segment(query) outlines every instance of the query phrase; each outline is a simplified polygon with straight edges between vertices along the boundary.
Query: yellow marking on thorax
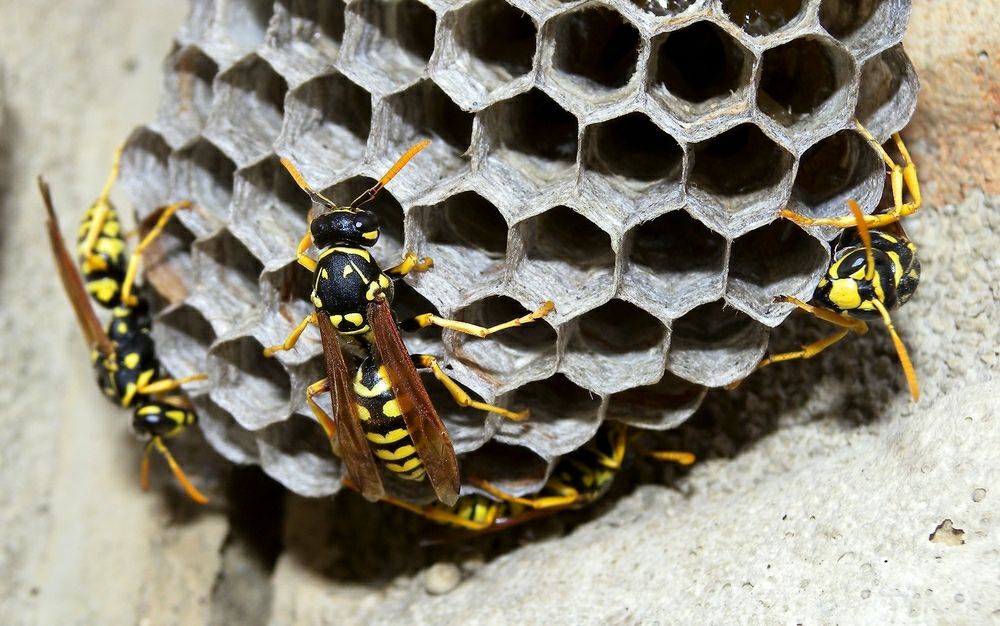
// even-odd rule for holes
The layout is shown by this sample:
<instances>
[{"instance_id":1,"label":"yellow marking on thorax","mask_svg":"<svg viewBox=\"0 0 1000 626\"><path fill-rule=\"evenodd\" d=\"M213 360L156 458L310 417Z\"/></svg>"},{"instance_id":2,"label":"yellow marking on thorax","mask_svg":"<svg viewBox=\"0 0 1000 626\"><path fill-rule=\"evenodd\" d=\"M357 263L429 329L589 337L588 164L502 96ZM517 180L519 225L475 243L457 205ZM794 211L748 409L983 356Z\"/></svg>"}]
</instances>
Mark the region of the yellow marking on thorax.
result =
<instances>
[{"instance_id":1,"label":"yellow marking on thorax","mask_svg":"<svg viewBox=\"0 0 1000 626\"><path fill-rule=\"evenodd\" d=\"M324 307L322 302L315 290L311 294L310 299L315 308L320 308Z\"/></svg>"},{"instance_id":2,"label":"yellow marking on thorax","mask_svg":"<svg viewBox=\"0 0 1000 626\"><path fill-rule=\"evenodd\" d=\"M140 364L141 356L137 353L133 352L128 354L124 357L123 361L126 367L130 369L134 369Z\"/></svg>"},{"instance_id":3,"label":"yellow marking on thorax","mask_svg":"<svg viewBox=\"0 0 1000 626\"><path fill-rule=\"evenodd\" d=\"M394 429L383 435L378 433L366 433L366 438L372 443L379 445L383 445L395 443L409 436L408 431L404 428Z\"/></svg>"},{"instance_id":4,"label":"yellow marking on thorax","mask_svg":"<svg viewBox=\"0 0 1000 626\"><path fill-rule=\"evenodd\" d=\"M329 275L328 271L324 268L325 269L322 269L320 273L320 277L324 280L329 280Z\"/></svg>"},{"instance_id":5,"label":"yellow marking on thorax","mask_svg":"<svg viewBox=\"0 0 1000 626\"><path fill-rule=\"evenodd\" d=\"M353 265L349 264L346 264L343 269L342 276L345 278L349 275L354 271Z\"/></svg>"},{"instance_id":6,"label":"yellow marking on thorax","mask_svg":"<svg viewBox=\"0 0 1000 626\"><path fill-rule=\"evenodd\" d=\"M349 254L361 257L367 262L371 262L371 256L369 252L362 248L338 247L332 247L320 253L319 260L321 260L332 253L339 252Z\"/></svg>"},{"instance_id":7,"label":"yellow marking on thorax","mask_svg":"<svg viewBox=\"0 0 1000 626\"><path fill-rule=\"evenodd\" d=\"M146 405L138 409L137 414L142 416L146 416L160 413L160 407L155 405Z\"/></svg>"},{"instance_id":8,"label":"yellow marking on thorax","mask_svg":"<svg viewBox=\"0 0 1000 626\"><path fill-rule=\"evenodd\" d=\"M372 281L368 283L368 289L366 293L366 298L369 302L374 301L376 296L382 289L379 285L377 281Z\"/></svg>"},{"instance_id":9,"label":"yellow marking on thorax","mask_svg":"<svg viewBox=\"0 0 1000 626\"><path fill-rule=\"evenodd\" d=\"M378 283L382 289L387 289L391 284L391 279L383 273L380 273L378 277Z\"/></svg>"},{"instance_id":10,"label":"yellow marking on thorax","mask_svg":"<svg viewBox=\"0 0 1000 626\"><path fill-rule=\"evenodd\" d=\"M166 416L172 421L178 424L186 424L191 422L192 413L178 409L173 409L166 412Z\"/></svg>"},{"instance_id":11,"label":"yellow marking on thorax","mask_svg":"<svg viewBox=\"0 0 1000 626\"><path fill-rule=\"evenodd\" d=\"M404 445L395 450L378 449L374 450L375 453L378 458L384 460L392 461L404 459L416 453L415 447L411 445Z\"/></svg>"}]
</instances>

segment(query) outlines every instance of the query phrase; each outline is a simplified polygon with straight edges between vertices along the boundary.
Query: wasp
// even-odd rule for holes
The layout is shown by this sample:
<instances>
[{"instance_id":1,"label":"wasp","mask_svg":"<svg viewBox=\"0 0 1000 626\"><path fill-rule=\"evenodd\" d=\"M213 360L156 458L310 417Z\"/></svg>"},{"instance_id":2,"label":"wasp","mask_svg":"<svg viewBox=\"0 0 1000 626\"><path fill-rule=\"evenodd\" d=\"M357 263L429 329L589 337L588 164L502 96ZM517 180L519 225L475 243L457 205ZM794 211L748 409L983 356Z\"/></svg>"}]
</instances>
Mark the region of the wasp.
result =
<instances>
[{"instance_id":1,"label":"wasp","mask_svg":"<svg viewBox=\"0 0 1000 626\"><path fill-rule=\"evenodd\" d=\"M844 231L834 244L831 265L817 286L809 304L791 296L779 296L775 301L791 303L814 316L840 327L836 333L804 346L800 350L769 356L760 363L758 368L782 361L811 358L842 339L851 332L864 334L868 332L868 322L881 319L887 327L900 361L912 398L918 401L920 393L917 377L908 353L891 320L890 312L906 303L917 289L920 276L920 267L915 244L908 238L899 221L917 210L922 202L915 166L898 132L893 138L905 162L904 166L897 165L884 149L860 123L856 122L857 130L878 152L888 166L894 206L884 213L866 216L854 200L847 201L851 216L838 218L810 218L784 209L781 215L802 225L817 226L855 227L857 231ZM911 203L903 203L904 184L912 197Z\"/></svg>"},{"instance_id":2,"label":"wasp","mask_svg":"<svg viewBox=\"0 0 1000 626\"><path fill-rule=\"evenodd\" d=\"M367 499L375 501L386 496L378 465L403 480L429 481L440 501L454 505L460 490L458 463L449 437L420 380L417 368L429 369L459 405L498 414L512 420L526 420L529 411L517 412L474 400L447 375L433 355L409 354L400 336L400 329L413 330L433 325L480 337L541 319L554 308L547 300L539 309L524 316L487 328L426 313L398 323L391 312L395 281L413 271L427 271L434 262L408 252L399 264L383 271L367 250L378 242L380 231L377 215L363 208L429 141L425 140L409 148L378 182L344 208L311 188L291 162L282 158L281 163L322 213L313 219L297 248L297 262L315 275L310 299L315 309L289 334L284 343L264 349L265 356L293 348L307 325L319 326L328 376L308 387L305 399L330 440L334 453L341 457L354 484ZM344 342L354 343L364 355L352 376L341 349ZM336 415L330 416L313 400L317 394L330 392ZM316 260L306 253L313 243L321 252Z\"/></svg>"},{"instance_id":3,"label":"wasp","mask_svg":"<svg viewBox=\"0 0 1000 626\"><path fill-rule=\"evenodd\" d=\"M87 274L88 256L80 254L81 276L61 234L48 184L39 176L38 185L47 215L47 230L55 262L63 285L91 351L91 361L97 375L98 384L107 397L122 408L134 408L132 423L133 430L146 441L140 472L140 485L144 491L149 487L149 455L154 448L163 456L178 481L192 500L203 504L209 501L188 479L163 441L176 436L197 420L186 398L173 392L186 383L206 379L202 374L175 379L160 376L160 367L150 333L151 319L147 301L134 296L125 300L130 291L120 282L113 286L102 286L96 290L84 280L97 280L94 273ZM122 239L110 225L118 224L113 210L106 214L93 249L95 255L105 261L113 260L114 256L108 254L116 247L107 245L109 241ZM111 321L103 328L87 294L93 294L94 300L106 306L113 306ZM125 280L129 272L114 274L103 270L99 281ZM114 303L105 297L113 293L124 298ZM89 209L83 222L89 223L96 213ZM99 199L91 208L110 205ZM147 245L153 239L148 237L143 240ZM123 258L124 251L122 247L118 258Z\"/></svg>"},{"instance_id":4,"label":"wasp","mask_svg":"<svg viewBox=\"0 0 1000 626\"><path fill-rule=\"evenodd\" d=\"M564 510L583 508L604 496L612 485L614 480L626 463L631 438L625 424L616 423L603 426L592 440L559 460L541 490L531 498L514 496L483 480L471 480L472 484L489 495L473 494L460 497L454 506L446 506L440 503L420 506L395 498L384 498L387 502L415 513L433 522L467 531L474 535L498 531ZM667 451L638 450L646 456L687 466L695 462L695 456L689 452Z\"/></svg>"}]
</instances>

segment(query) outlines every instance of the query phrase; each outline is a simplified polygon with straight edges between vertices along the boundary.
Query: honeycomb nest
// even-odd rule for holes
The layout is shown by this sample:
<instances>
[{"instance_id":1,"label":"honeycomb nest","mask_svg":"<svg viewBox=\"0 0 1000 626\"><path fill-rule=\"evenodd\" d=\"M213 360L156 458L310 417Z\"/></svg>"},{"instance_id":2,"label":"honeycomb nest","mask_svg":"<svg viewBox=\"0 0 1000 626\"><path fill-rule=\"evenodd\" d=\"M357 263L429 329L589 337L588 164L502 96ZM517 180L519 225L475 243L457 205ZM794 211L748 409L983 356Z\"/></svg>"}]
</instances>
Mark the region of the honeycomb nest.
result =
<instances>
[{"instance_id":1,"label":"honeycomb nest","mask_svg":"<svg viewBox=\"0 0 1000 626\"><path fill-rule=\"evenodd\" d=\"M537 489L555 458L580 446L609 418L651 429L673 428L692 414L708 389L750 375L791 306L772 302L779 293L808 298L828 263L830 231L807 232L775 217L784 205L811 216L841 214L848 196L871 212L882 195L885 167L850 126L855 115L881 140L905 125L915 106L917 79L900 43L911 7L906 0L609 0L331 1L193 0L191 13L165 63L163 104L155 121L134 131L126 145L122 180L141 217L170 200L193 199L198 208L180 213L147 260L147 279L166 301L156 331L163 361L176 376L206 370L212 383L194 397L208 441L234 463L255 463L298 494L321 495L337 492L344 472L304 404L304 387L324 375L317 335L310 329L295 350L265 360L261 347L280 342L309 309L310 275L295 264L294 247L306 228L309 201L278 163L278 155L292 159L312 186L345 203L374 182L407 147L423 137L434 140L371 205L383 222L383 237L372 253L387 268L408 249L435 259L433 271L408 277L397 293L399 316L429 311L487 325L522 314L550 298L558 307L546 320L483 340L428 329L406 338L411 350L440 355L455 379L489 402L533 412L522 425L458 408L433 380L427 385L467 470L478 472L513 491Z\"/></svg>"}]
</instances>

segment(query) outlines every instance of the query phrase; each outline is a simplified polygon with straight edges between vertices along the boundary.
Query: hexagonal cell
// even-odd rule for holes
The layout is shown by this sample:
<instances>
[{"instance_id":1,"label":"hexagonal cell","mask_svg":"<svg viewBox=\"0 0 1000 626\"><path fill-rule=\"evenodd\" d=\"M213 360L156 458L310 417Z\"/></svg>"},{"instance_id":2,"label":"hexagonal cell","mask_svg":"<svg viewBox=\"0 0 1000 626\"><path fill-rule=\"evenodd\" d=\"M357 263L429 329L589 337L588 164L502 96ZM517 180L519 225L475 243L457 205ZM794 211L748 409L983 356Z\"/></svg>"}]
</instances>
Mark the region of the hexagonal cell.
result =
<instances>
[{"instance_id":1,"label":"hexagonal cell","mask_svg":"<svg viewBox=\"0 0 1000 626\"><path fill-rule=\"evenodd\" d=\"M630 234L629 239L631 243L623 276L622 296L650 310L662 311L670 318L679 317L695 306L717 299L724 291L728 247L725 239L707 228L684 211L674 211L653 220L639 225Z\"/></svg>"},{"instance_id":2,"label":"hexagonal cell","mask_svg":"<svg viewBox=\"0 0 1000 626\"><path fill-rule=\"evenodd\" d=\"M194 287L194 274L192 256L192 247L195 236L179 219L175 218L168 221L161 233L145 250L142 261L143 284L150 286L170 304L176 304L184 300ZM140 231L144 236L152 226L151 219L144 219L139 226Z\"/></svg>"},{"instance_id":3,"label":"hexagonal cell","mask_svg":"<svg viewBox=\"0 0 1000 626\"><path fill-rule=\"evenodd\" d=\"M258 283L263 267L244 245L224 228L210 238L196 241L194 245L193 261L196 284L200 286L190 297L189 302L201 311L218 335L223 335L235 326L245 321L245 317L259 302L259 290Z\"/></svg>"},{"instance_id":4,"label":"hexagonal cell","mask_svg":"<svg viewBox=\"0 0 1000 626\"><path fill-rule=\"evenodd\" d=\"M306 217L311 203L276 157L270 157L237 172L234 188L230 229L257 258L275 261L294 257L296 245L307 229Z\"/></svg>"},{"instance_id":5,"label":"hexagonal cell","mask_svg":"<svg viewBox=\"0 0 1000 626\"><path fill-rule=\"evenodd\" d=\"M261 465L268 474L283 484L295 486L295 493L309 497L319 497L333 494L341 489L342 472L340 462L332 454L328 438L322 428L314 419L298 414L293 414L286 420L268 426L261 431L258 439Z\"/></svg>"},{"instance_id":6,"label":"hexagonal cell","mask_svg":"<svg viewBox=\"0 0 1000 626\"><path fill-rule=\"evenodd\" d=\"M491 441L461 459L461 468L464 479L477 478L488 480L505 492L514 495L525 495L535 493L542 488L547 477L550 464L533 452L521 446L507 445Z\"/></svg>"},{"instance_id":7,"label":"hexagonal cell","mask_svg":"<svg viewBox=\"0 0 1000 626\"><path fill-rule=\"evenodd\" d=\"M663 376L668 333L662 322L642 309L618 299L612 300L584 314L575 320L575 330L568 340L559 368L570 379L601 395L611 394L635 386L655 382Z\"/></svg>"},{"instance_id":8,"label":"hexagonal cell","mask_svg":"<svg viewBox=\"0 0 1000 626\"><path fill-rule=\"evenodd\" d=\"M757 105L764 113L784 126L791 127L809 120L814 125L820 120L836 116L846 122L848 118L844 105L848 97L846 88L854 73L853 61L848 53L831 41L813 37L797 39L766 51L762 57L761 80L757 96Z\"/></svg>"},{"instance_id":9,"label":"hexagonal cell","mask_svg":"<svg viewBox=\"0 0 1000 626\"><path fill-rule=\"evenodd\" d=\"M846 199L855 199L865 212L872 212L881 196L885 179L885 167L878 155L857 132L849 130L843 130L816 143L802 155L793 187L789 208L797 212L813 217L833 217L847 214ZM830 229L825 234L830 238L839 234L840 229Z\"/></svg>"},{"instance_id":10,"label":"hexagonal cell","mask_svg":"<svg viewBox=\"0 0 1000 626\"><path fill-rule=\"evenodd\" d=\"M630 0L633 5L646 12L656 16L661 16L676 15L682 13L699 2L696 0Z\"/></svg>"},{"instance_id":11,"label":"hexagonal cell","mask_svg":"<svg viewBox=\"0 0 1000 626\"><path fill-rule=\"evenodd\" d=\"M275 147L276 151L292 161L312 184L322 186L331 182L339 175L363 160L371 128L372 112L372 98L369 93L346 77L339 74L327 74L309 81L289 93L285 125Z\"/></svg>"},{"instance_id":12,"label":"hexagonal cell","mask_svg":"<svg viewBox=\"0 0 1000 626\"><path fill-rule=\"evenodd\" d=\"M910 3L906 0L822 0L819 13L820 25L832 36L843 42L858 58L865 58L874 52L891 46L899 42L905 30L909 15Z\"/></svg>"},{"instance_id":13,"label":"hexagonal cell","mask_svg":"<svg viewBox=\"0 0 1000 626\"><path fill-rule=\"evenodd\" d=\"M406 170L411 179L420 179L416 186L422 189L440 184L441 179L469 170L469 158L465 155L471 144L473 114L464 112L445 95L438 86L429 80L424 80L400 92L387 97L379 103L374 114L373 125L383 130L372 138L372 153L388 160L393 161L414 144L423 139L431 139L432 143L415 166Z\"/></svg>"},{"instance_id":14,"label":"hexagonal cell","mask_svg":"<svg viewBox=\"0 0 1000 626\"><path fill-rule=\"evenodd\" d=\"M283 419L288 415L291 386L288 374L275 359L262 357L263 346L253 337L239 337L220 341L210 350L208 358L211 366L218 374L213 380L210 398L222 408L229 412L242 427L255 431Z\"/></svg>"},{"instance_id":15,"label":"hexagonal cell","mask_svg":"<svg viewBox=\"0 0 1000 626\"><path fill-rule=\"evenodd\" d=\"M650 96L673 114L685 121L692 121L724 106L731 107L733 102L744 98L750 85L753 66L753 56L748 50L715 24L703 21L655 37L651 42L652 54L648 87Z\"/></svg>"},{"instance_id":16,"label":"hexagonal cell","mask_svg":"<svg viewBox=\"0 0 1000 626\"><path fill-rule=\"evenodd\" d=\"M694 160L688 186L688 195L699 202L693 203L691 209L728 234L736 236L763 222L769 221L775 210L783 204L785 198L776 196L776 191L791 174L794 159L789 153L769 138L754 124L742 124L721 134L692 146Z\"/></svg>"},{"instance_id":17,"label":"hexagonal cell","mask_svg":"<svg viewBox=\"0 0 1000 626\"><path fill-rule=\"evenodd\" d=\"M741 27L744 31L753 36L760 36L769 34L782 28L794 20L802 10L802 0L727 0L722 0L722 9L732 22Z\"/></svg>"},{"instance_id":18,"label":"hexagonal cell","mask_svg":"<svg viewBox=\"0 0 1000 626\"><path fill-rule=\"evenodd\" d=\"M389 268L400 262L404 252L404 220L402 207L390 191L383 189L374 200L364 205L365 210L372 212L378 217L381 233L378 242L370 249L373 256L382 268ZM356 198L376 183L377 179L361 176L354 176L322 190L322 194L340 206L347 206Z\"/></svg>"},{"instance_id":19,"label":"hexagonal cell","mask_svg":"<svg viewBox=\"0 0 1000 626\"><path fill-rule=\"evenodd\" d=\"M774 302L775 296L792 295L808 301L815 287L829 263L829 248L787 220L779 220L740 237L732 245L727 295L736 306L756 319L773 327L788 315L788 305Z\"/></svg>"},{"instance_id":20,"label":"hexagonal cell","mask_svg":"<svg viewBox=\"0 0 1000 626\"><path fill-rule=\"evenodd\" d=\"M408 214L418 232L410 244L423 255L431 257L435 262L434 269L415 278L421 286L435 293L441 301L455 307L471 293L489 289L503 279L507 242L508 225L496 207L475 192L469 191L453 195L435 205L413 207Z\"/></svg>"},{"instance_id":21,"label":"hexagonal cell","mask_svg":"<svg viewBox=\"0 0 1000 626\"><path fill-rule=\"evenodd\" d=\"M229 220L229 205L232 198L234 173L237 166L223 152L207 139L200 138L170 155L168 162L171 186L179 198L189 199L197 205L192 209L178 212L175 219L182 221L198 238L216 231L220 225Z\"/></svg>"},{"instance_id":22,"label":"hexagonal cell","mask_svg":"<svg viewBox=\"0 0 1000 626\"><path fill-rule=\"evenodd\" d=\"M588 191L601 200L601 209L606 225L616 224L623 229L647 216L651 212L661 213L665 207L679 206L683 200L683 150L676 140L657 126L643 113L630 114L586 127L583 141L581 183L598 187ZM621 203L608 202L609 192L621 196Z\"/></svg>"},{"instance_id":23,"label":"hexagonal cell","mask_svg":"<svg viewBox=\"0 0 1000 626\"><path fill-rule=\"evenodd\" d=\"M259 308L263 317L259 332L254 333L262 342L271 345L282 343L291 331L302 319L315 311L310 299L313 280L313 274L294 261L262 273L260 281ZM315 360L315 370L320 371L326 366L318 356L322 348L318 329L311 327L306 329L293 350L279 352L273 357L290 370ZM315 377L309 375L308 385Z\"/></svg>"},{"instance_id":24,"label":"hexagonal cell","mask_svg":"<svg viewBox=\"0 0 1000 626\"><path fill-rule=\"evenodd\" d=\"M273 13L273 2L269 0L247 0L239 2L220 2L215 8L215 19L220 30L234 46L243 52L248 52L253 50L263 43L267 27Z\"/></svg>"},{"instance_id":25,"label":"hexagonal cell","mask_svg":"<svg viewBox=\"0 0 1000 626\"><path fill-rule=\"evenodd\" d=\"M394 284L394 294L392 309L395 316L400 321L419 315L429 313L440 315L438 308L412 286L403 280L397 280ZM415 331L402 333L405 342L411 353L427 353L437 355L443 354L442 337L442 330L435 325Z\"/></svg>"},{"instance_id":26,"label":"hexagonal cell","mask_svg":"<svg viewBox=\"0 0 1000 626\"><path fill-rule=\"evenodd\" d=\"M217 336L211 326L201 313L192 306L182 304L167 309L157 316L152 332L158 345L169 344L173 349L157 354L163 365L173 376L180 377L208 372L206 358L210 346ZM192 390L184 389L189 395ZM209 385L204 385L206 391Z\"/></svg>"},{"instance_id":27,"label":"hexagonal cell","mask_svg":"<svg viewBox=\"0 0 1000 626\"><path fill-rule=\"evenodd\" d=\"M640 44L640 35L636 28L616 11L600 4L585 4L579 8L560 15L551 20L547 26L547 37L554 40L551 62L554 77L563 87L582 93L591 105L595 96L620 97L620 90L630 82L637 67Z\"/></svg>"},{"instance_id":28,"label":"hexagonal cell","mask_svg":"<svg viewBox=\"0 0 1000 626\"><path fill-rule=\"evenodd\" d=\"M163 78L165 96L161 101L157 116L157 124L172 145L181 145L195 138L203 129L211 112L213 97L213 82L218 71L218 65L197 46L185 46L174 51L166 60Z\"/></svg>"},{"instance_id":29,"label":"hexagonal cell","mask_svg":"<svg viewBox=\"0 0 1000 626\"><path fill-rule=\"evenodd\" d=\"M485 145L478 147L486 150L481 169L502 171L486 173L498 179L498 188L504 189L514 185L523 189L526 193L561 182L570 182L575 169L578 144L577 120L540 90L534 90L497 103L479 114L480 128Z\"/></svg>"},{"instance_id":30,"label":"hexagonal cell","mask_svg":"<svg viewBox=\"0 0 1000 626\"><path fill-rule=\"evenodd\" d=\"M890 134L901 129L911 117L916 106L918 83L914 69L900 44L868 60L864 65L861 72L859 95L855 116L875 137L882 141L887 140Z\"/></svg>"},{"instance_id":31,"label":"hexagonal cell","mask_svg":"<svg viewBox=\"0 0 1000 626\"><path fill-rule=\"evenodd\" d=\"M478 0L446 14L440 19L449 45L439 46L431 71L435 78L466 109L476 109L474 105L486 100L493 91L530 72L535 54L537 30L531 17L501 0Z\"/></svg>"},{"instance_id":32,"label":"hexagonal cell","mask_svg":"<svg viewBox=\"0 0 1000 626\"><path fill-rule=\"evenodd\" d=\"M667 366L670 371L685 380L710 387L720 387L742 379L754 370L762 358L767 345L768 333L767 328L736 309L727 307L723 301L716 301L696 308L674 322L670 349L667 359Z\"/></svg>"},{"instance_id":33,"label":"hexagonal cell","mask_svg":"<svg viewBox=\"0 0 1000 626\"><path fill-rule=\"evenodd\" d=\"M654 384L629 389L612 395L609 399L606 419L612 419L644 429L663 430L673 428L681 424L695 412L700 405L707 391L705 387L686 381L668 372Z\"/></svg>"},{"instance_id":34,"label":"hexagonal cell","mask_svg":"<svg viewBox=\"0 0 1000 626\"><path fill-rule=\"evenodd\" d=\"M526 384L510 393L510 406L530 409L531 414L528 420L522 422L502 421L494 440L504 443L526 447L543 457L549 459L571 452L590 440L596 433L601 421L601 398L576 384L562 374L556 374L548 378Z\"/></svg>"},{"instance_id":35,"label":"hexagonal cell","mask_svg":"<svg viewBox=\"0 0 1000 626\"><path fill-rule=\"evenodd\" d=\"M120 183L125 189L129 199L140 217L147 215L157 207L162 206L170 201L169 189L161 182L168 179L168 161L172 150L162 135L146 127L139 127L131 133L125 143L121 161Z\"/></svg>"},{"instance_id":36,"label":"hexagonal cell","mask_svg":"<svg viewBox=\"0 0 1000 626\"><path fill-rule=\"evenodd\" d=\"M397 0L390 2L375 0L360 0L347 6L345 39L341 52L341 68L356 81L375 93L382 94L390 92L415 80L424 74L429 59L433 51L436 17L433 11L416 0Z\"/></svg>"},{"instance_id":37,"label":"hexagonal cell","mask_svg":"<svg viewBox=\"0 0 1000 626\"><path fill-rule=\"evenodd\" d=\"M550 374L556 366L557 334L550 324L543 319L526 325L505 330L483 339L457 334L449 338L448 344L454 357L466 364L485 380L499 393L517 386L527 380L534 379ZM470 304L456 312L456 319L488 327L526 315L530 311L514 299L506 296L491 296Z\"/></svg>"},{"instance_id":38,"label":"hexagonal cell","mask_svg":"<svg viewBox=\"0 0 1000 626\"><path fill-rule=\"evenodd\" d=\"M275 13L271 20L267 35L267 45L258 52L292 85L296 85L322 72L337 60L345 26L344 15L345 8L343 0L332 0L328 2L316 2L309 0L277 0L274 5Z\"/></svg>"},{"instance_id":39,"label":"hexagonal cell","mask_svg":"<svg viewBox=\"0 0 1000 626\"><path fill-rule=\"evenodd\" d=\"M518 258L511 259L512 277L524 289L531 292L540 300L552 300L557 308L549 317L554 320L565 320L608 300L615 292L615 255L609 235L584 216L567 206L557 206L517 224L512 234L511 247Z\"/></svg>"},{"instance_id":40,"label":"hexagonal cell","mask_svg":"<svg viewBox=\"0 0 1000 626\"><path fill-rule=\"evenodd\" d=\"M212 140L235 161L242 166L269 152L281 129L287 83L263 58L253 55L243 60L219 76L217 95L214 108L205 131L205 136Z\"/></svg>"}]
</instances>

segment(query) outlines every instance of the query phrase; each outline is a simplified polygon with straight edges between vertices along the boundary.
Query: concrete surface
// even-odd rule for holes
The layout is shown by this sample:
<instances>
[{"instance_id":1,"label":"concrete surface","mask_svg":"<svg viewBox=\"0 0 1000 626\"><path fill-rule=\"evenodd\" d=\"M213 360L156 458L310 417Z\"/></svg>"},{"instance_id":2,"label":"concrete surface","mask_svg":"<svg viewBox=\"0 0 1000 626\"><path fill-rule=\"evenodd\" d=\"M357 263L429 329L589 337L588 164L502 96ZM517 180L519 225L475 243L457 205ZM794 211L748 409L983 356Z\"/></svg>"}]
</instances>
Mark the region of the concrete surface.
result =
<instances>
[{"instance_id":1,"label":"concrete surface","mask_svg":"<svg viewBox=\"0 0 1000 626\"><path fill-rule=\"evenodd\" d=\"M906 47L924 83L918 111L905 136L921 169L927 208L906 225L920 249L925 272L918 295L895 318L920 375L925 397L911 405L883 328L848 340L812 362L762 371L733 393L714 392L697 417L667 440L697 452L703 460L683 476L667 471L670 485L629 486L588 514L462 545L419 548L408 514L348 498L318 501L282 496L258 477L234 480L234 507L196 511L164 489L144 495L137 488L138 447L126 433L127 413L113 410L94 388L79 335L62 299L43 238L33 175L46 172L66 223L90 200L105 176L109 154L131 127L154 116L161 60L185 11L184 3L156 0L0 2L6 25L0 46L4 122L0 130L0 328L4 375L0 380L0 624L411 623L978 623L1000 622L1000 379L1000 292L1000 189L996 177L1000 121L1000 2L916 1ZM779 341L791 345L824 329L805 321L784 326ZM650 478L660 470L647 466L639 470ZM455 572L464 579L448 593Z\"/></svg>"}]
</instances>

